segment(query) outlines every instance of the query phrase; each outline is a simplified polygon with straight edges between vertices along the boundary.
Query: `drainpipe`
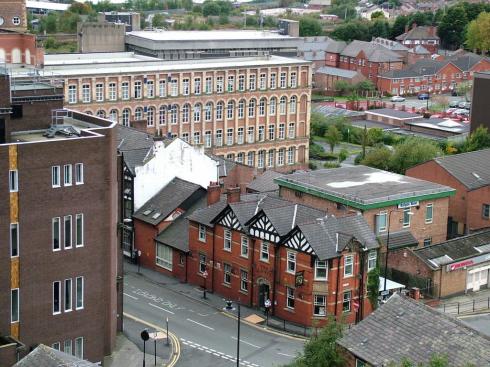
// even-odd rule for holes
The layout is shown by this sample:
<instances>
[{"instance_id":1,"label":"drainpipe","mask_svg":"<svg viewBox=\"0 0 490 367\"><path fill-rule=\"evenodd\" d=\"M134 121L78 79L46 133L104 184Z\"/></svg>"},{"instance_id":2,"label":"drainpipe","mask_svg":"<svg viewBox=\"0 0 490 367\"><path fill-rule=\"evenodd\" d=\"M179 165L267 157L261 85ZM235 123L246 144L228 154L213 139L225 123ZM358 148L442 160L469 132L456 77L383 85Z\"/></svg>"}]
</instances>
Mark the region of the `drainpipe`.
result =
<instances>
[{"instance_id":1,"label":"drainpipe","mask_svg":"<svg viewBox=\"0 0 490 367\"><path fill-rule=\"evenodd\" d=\"M365 258L363 249L360 249L359 253L360 269L360 277L358 290L359 304L359 308L358 312L356 316L356 323L362 320L363 318L363 312L364 290L364 278Z\"/></svg>"},{"instance_id":2,"label":"drainpipe","mask_svg":"<svg viewBox=\"0 0 490 367\"><path fill-rule=\"evenodd\" d=\"M215 233L216 225L214 225L213 227L213 231L212 250L212 260L211 279L211 293L214 293L214 278L215 260Z\"/></svg>"},{"instance_id":3,"label":"drainpipe","mask_svg":"<svg viewBox=\"0 0 490 367\"><path fill-rule=\"evenodd\" d=\"M277 270L278 252L278 248L279 247L274 244L274 253L273 272L273 291L271 292L272 298L272 315L275 315L276 294L276 284Z\"/></svg>"},{"instance_id":4,"label":"drainpipe","mask_svg":"<svg viewBox=\"0 0 490 367\"><path fill-rule=\"evenodd\" d=\"M340 277L340 262L341 257L338 257L337 260L337 282L336 287L335 306L335 317L338 321L337 317L338 301L338 296Z\"/></svg>"},{"instance_id":5,"label":"drainpipe","mask_svg":"<svg viewBox=\"0 0 490 367\"><path fill-rule=\"evenodd\" d=\"M255 267L254 263L255 247L255 242L256 242L253 238L251 242L252 246L251 261L251 267L250 265L251 271L250 269L251 275L251 296L249 302L249 306L251 307L253 306L254 292L254 283L255 285L254 278L254 271Z\"/></svg>"}]
</instances>

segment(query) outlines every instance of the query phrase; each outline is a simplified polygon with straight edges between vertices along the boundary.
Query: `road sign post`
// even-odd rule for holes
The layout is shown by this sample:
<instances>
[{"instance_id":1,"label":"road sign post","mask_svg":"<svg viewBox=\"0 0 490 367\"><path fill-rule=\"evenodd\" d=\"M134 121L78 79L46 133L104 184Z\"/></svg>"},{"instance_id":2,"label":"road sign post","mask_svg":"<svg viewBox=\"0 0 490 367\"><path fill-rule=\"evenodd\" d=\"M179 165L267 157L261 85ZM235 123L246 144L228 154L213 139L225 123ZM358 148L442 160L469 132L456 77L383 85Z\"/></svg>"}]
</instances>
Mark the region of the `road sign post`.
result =
<instances>
[{"instance_id":1,"label":"road sign post","mask_svg":"<svg viewBox=\"0 0 490 367\"><path fill-rule=\"evenodd\" d=\"M206 269L202 274L204 280L203 293L203 299L207 299L206 296L206 283L208 275L208 273Z\"/></svg>"}]
</instances>

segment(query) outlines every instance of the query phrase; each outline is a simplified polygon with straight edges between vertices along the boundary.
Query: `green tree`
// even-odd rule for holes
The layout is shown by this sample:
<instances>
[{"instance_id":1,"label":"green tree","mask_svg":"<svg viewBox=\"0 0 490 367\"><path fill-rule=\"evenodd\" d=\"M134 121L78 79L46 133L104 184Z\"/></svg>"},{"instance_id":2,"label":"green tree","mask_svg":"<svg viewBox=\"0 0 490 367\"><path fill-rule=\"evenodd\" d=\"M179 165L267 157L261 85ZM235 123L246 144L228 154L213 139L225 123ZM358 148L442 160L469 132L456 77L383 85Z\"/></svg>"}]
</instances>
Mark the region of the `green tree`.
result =
<instances>
[{"instance_id":1,"label":"green tree","mask_svg":"<svg viewBox=\"0 0 490 367\"><path fill-rule=\"evenodd\" d=\"M471 133L466 139L461 149L464 152L469 152L484 149L490 147L490 135L487 128L483 126L479 126L476 130Z\"/></svg>"},{"instance_id":2,"label":"green tree","mask_svg":"<svg viewBox=\"0 0 490 367\"><path fill-rule=\"evenodd\" d=\"M334 318L329 318L327 325L322 328L318 336L312 336L310 340L305 344L303 353L302 353L291 363L287 367L344 367L344 359L337 347L337 342L342 336L343 326L340 322L336 322Z\"/></svg>"},{"instance_id":3,"label":"green tree","mask_svg":"<svg viewBox=\"0 0 490 367\"><path fill-rule=\"evenodd\" d=\"M352 91L353 87L354 86L350 83L344 80L339 80L335 82L334 86L335 90L339 91L340 95L344 95L348 94Z\"/></svg>"},{"instance_id":4,"label":"green tree","mask_svg":"<svg viewBox=\"0 0 490 367\"><path fill-rule=\"evenodd\" d=\"M159 28L163 28L165 25L165 17L162 15L164 14L156 13L158 14L154 14L152 20L152 27Z\"/></svg>"},{"instance_id":5,"label":"green tree","mask_svg":"<svg viewBox=\"0 0 490 367\"><path fill-rule=\"evenodd\" d=\"M335 146L341 141L342 137L342 135L338 129L334 125L330 125L327 130L325 134L325 138L330 147L331 152L333 153Z\"/></svg>"},{"instance_id":6,"label":"green tree","mask_svg":"<svg viewBox=\"0 0 490 367\"><path fill-rule=\"evenodd\" d=\"M390 163L393 154L391 150L384 146L380 146L382 147L375 148L366 153L364 159L362 159L360 163L367 166L384 170L390 170Z\"/></svg>"},{"instance_id":7,"label":"green tree","mask_svg":"<svg viewBox=\"0 0 490 367\"><path fill-rule=\"evenodd\" d=\"M318 20L312 17L301 17L299 21L299 33L300 37L317 36L322 35L323 31L321 24Z\"/></svg>"},{"instance_id":8,"label":"green tree","mask_svg":"<svg viewBox=\"0 0 490 367\"><path fill-rule=\"evenodd\" d=\"M68 9L68 11L76 14L83 15L87 15L94 12L90 4L88 3L77 2L73 2Z\"/></svg>"},{"instance_id":9,"label":"green tree","mask_svg":"<svg viewBox=\"0 0 490 367\"><path fill-rule=\"evenodd\" d=\"M416 12L409 15L407 23L409 27L411 27L415 24L418 26L422 26L429 25L431 24L432 16L432 14L428 12Z\"/></svg>"},{"instance_id":10,"label":"green tree","mask_svg":"<svg viewBox=\"0 0 490 367\"><path fill-rule=\"evenodd\" d=\"M217 2L215 1L205 1L202 8L202 12L203 16L211 16L209 15L215 16L219 16L221 13L221 9Z\"/></svg>"},{"instance_id":11,"label":"green tree","mask_svg":"<svg viewBox=\"0 0 490 367\"><path fill-rule=\"evenodd\" d=\"M324 136L328 127L328 125L326 117L321 113L313 111L310 117L311 135L316 136Z\"/></svg>"},{"instance_id":12,"label":"green tree","mask_svg":"<svg viewBox=\"0 0 490 367\"><path fill-rule=\"evenodd\" d=\"M361 94L362 95L366 95L370 92L374 91L375 90L375 86L371 80L365 80L363 81L362 81L357 84L355 89L359 91Z\"/></svg>"},{"instance_id":13,"label":"green tree","mask_svg":"<svg viewBox=\"0 0 490 367\"><path fill-rule=\"evenodd\" d=\"M383 134L383 129L379 128L370 128L368 131L368 140L370 144L375 145L379 143L383 140L384 132Z\"/></svg>"},{"instance_id":14,"label":"green tree","mask_svg":"<svg viewBox=\"0 0 490 367\"><path fill-rule=\"evenodd\" d=\"M468 94L471 90L472 87L470 83L468 82L458 83L456 90L458 95L464 96L466 101L468 101Z\"/></svg>"},{"instance_id":15,"label":"green tree","mask_svg":"<svg viewBox=\"0 0 490 367\"><path fill-rule=\"evenodd\" d=\"M481 54L486 54L490 48L490 13L482 12L478 17L478 18L470 22L467 29L466 40L466 45L470 48L474 50L480 50Z\"/></svg>"},{"instance_id":16,"label":"green tree","mask_svg":"<svg viewBox=\"0 0 490 367\"><path fill-rule=\"evenodd\" d=\"M349 154L349 151L347 149L343 148L344 149L341 149L338 155L338 159L339 163L343 162L344 161L348 158Z\"/></svg>"},{"instance_id":17,"label":"green tree","mask_svg":"<svg viewBox=\"0 0 490 367\"><path fill-rule=\"evenodd\" d=\"M391 33L391 38L394 39L405 32L405 28L408 22L408 17L404 15L397 16L391 28L390 35Z\"/></svg>"},{"instance_id":18,"label":"green tree","mask_svg":"<svg viewBox=\"0 0 490 367\"><path fill-rule=\"evenodd\" d=\"M44 30L48 33L56 33L57 31L57 27L58 19L56 13L49 13L44 19Z\"/></svg>"},{"instance_id":19,"label":"green tree","mask_svg":"<svg viewBox=\"0 0 490 367\"><path fill-rule=\"evenodd\" d=\"M338 25L331 34L332 37L338 40L342 40L348 42L353 40L370 41L371 37L368 25L370 23L363 21L350 21L345 23Z\"/></svg>"},{"instance_id":20,"label":"green tree","mask_svg":"<svg viewBox=\"0 0 490 367\"><path fill-rule=\"evenodd\" d=\"M373 38L380 37L385 38L389 38L390 34L390 26L387 20L379 18L374 21L371 22L369 26L369 32L371 37Z\"/></svg>"},{"instance_id":21,"label":"green tree","mask_svg":"<svg viewBox=\"0 0 490 367\"><path fill-rule=\"evenodd\" d=\"M378 19L385 19L384 13L381 11L376 11L371 14L371 20Z\"/></svg>"},{"instance_id":22,"label":"green tree","mask_svg":"<svg viewBox=\"0 0 490 367\"><path fill-rule=\"evenodd\" d=\"M59 32L70 33L75 33L77 29L77 24L81 19L79 15L78 14L67 11L65 12L64 12L59 15L58 24L58 30Z\"/></svg>"},{"instance_id":23,"label":"green tree","mask_svg":"<svg viewBox=\"0 0 490 367\"><path fill-rule=\"evenodd\" d=\"M371 270L368 274L367 287L368 298L370 302L373 309L376 309L378 304L379 290L379 279L380 273L379 268L377 265L375 268Z\"/></svg>"},{"instance_id":24,"label":"green tree","mask_svg":"<svg viewBox=\"0 0 490 367\"><path fill-rule=\"evenodd\" d=\"M229 23L229 19L227 15L222 14L221 16L220 14L219 20L219 24L221 25L225 25Z\"/></svg>"},{"instance_id":25,"label":"green tree","mask_svg":"<svg viewBox=\"0 0 490 367\"><path fill-rule=\"evenodd\" d=\"M395 149L390 164L390 170L403 175L407 169L424 162L432 159L442 154L440 149L436 144L431 141L414 137L411 137L394 147Z\"/></svg>"},{"instance_id":26,"label":"green tree","mask_svg":"<svg viewBox=\"0 0 490 367\"><path fill-rule=\"evenodd\" d=\"M441 44L444 48L453 50L459 48L463 43L465 39L465 29L468 22L465 12L463 7L458 5L448 8L447 12L443 17L438 27L438 34L441 40Z\"/></svg>"}]
</instances>

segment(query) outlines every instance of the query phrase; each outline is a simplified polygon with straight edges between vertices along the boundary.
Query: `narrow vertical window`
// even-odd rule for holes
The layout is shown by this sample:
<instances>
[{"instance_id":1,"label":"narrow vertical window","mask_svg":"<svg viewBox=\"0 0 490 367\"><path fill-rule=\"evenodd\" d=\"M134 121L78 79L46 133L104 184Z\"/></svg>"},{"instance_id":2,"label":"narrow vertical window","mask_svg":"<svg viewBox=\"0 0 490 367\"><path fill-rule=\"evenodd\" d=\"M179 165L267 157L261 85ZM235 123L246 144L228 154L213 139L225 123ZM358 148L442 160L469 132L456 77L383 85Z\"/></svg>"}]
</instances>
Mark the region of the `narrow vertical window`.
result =
<instances>
[{"instance_id":1,"label":"narrow vertical window","mask_svg":"<svg viewBox=\"0 0 490 367\"><path fill-rule=\"evenodd\" d=\"M18 223L14 223L10 224L10 253L11 257L15 257L19 256L19 228Z\"/></svg>"},{"instance_id":2,"label":"narrow vertical window","mask_svg":"<svg viewBox=\"0 0 490 367\"><path fill-rule=\"evenodd\" d=\"M64 349L63 351L67 354L72 355L72 341L71 339L69 340L65 340L64 345Z\"/></svg>"},{"instance_id":3,"label":"narrow vertical window","mask_svg":"<svg viewBox=\"0 0 490 367\"><path fill-rule=\"evenodd\" d=\"M74 352L75 357L80 358L78 359L83 359L84 351L84 339L83 337L79 337L75 339Z\"/></svg>"},{"instance_id":4,"label":"narrow vertical window","mask_svg":"<svg viewBox=\"0 0 490 367\"><path fill-rule=\"evenodd\" d=\"M72 311L72 279L65 279L64 284L64 311L67 312Z\"/></svg>"},{"instance_id":5,"label":"narrow vertical window","mask_svg":"<svg viewBox=\"0 0 490 367\"><path fill-rule=\"evenodd\" d=\"M82 277L77 277L76 280L76 309L78 310L83 309L84 305L84 278Z\"/></svg>"},{"instance_id":6,"label":"narrow vertical window","mask_svg":"<svg viewBox=\"0 0 490 367\"><path fill-rule=\"evenodd\" d=\"M426 209L425 223L428 224L432 223L433 221L433 204L427 204Z\"/></svg>"},{"instance_id":7,"label":"narrow vertical window","mask_svg":"<svg viewBox=\"0 0 490 367\"><path fill-rule=\"evenodd\" d=\"M69 215L64 217L64 249L68 249L72 248L72 217L73 216Z\"/></svg>"},{"instance_id":8,"label":"narrow vertical window","mask_svg":"<svg viewBox=\"0 0 490 367\"><path fill-rule=\"evenodd\" d=\"M287 254L287 267L286 272L294 274L296 271L296 253L288 251Z\"/></svg>"},{"instance_id":9,"label":"narrow vertical window","mask_svg":"<svg viewBox=\"0 0 490 367\"><path fill-rule=\"evenodd\" d=\"M200 224L199 225L199 241L204 242L206 242L206 227L204 225Z\"/></svg>"},{"instance_id":10,"label":"narrow vertical window","mask_svg":"<svg viewBox=\"0 0 490 367\"><path fill-rule=\"evenodd\" d=\"M17 288L15 289L11 289L11 323L14 323L19 321L19 289Z\"/></svg>"},{"instance_id":11,"label":"narrow vertical window","mask_svg":"<svg viewBox=\"0 0 490 367\"><path fill-rule=\"evenodd\" d=\"M82 247L84 244L84 218L83 214L76 214L76 241L75 243L76 247Z\"/></svg>"},{"instance_id":12,"label":"narrow vertical window","mask_svg":"<svg viewBox=\"0 0 490 367\"><path fill-rule=\"evenodd\" d=\"M60 166L52 166L52 187L56 188L61 186L60 181Z\"/></svg>"},{"instance_id":13,"label":"narrow vertical window","mask_svg":"<svg viewBox=\"0 0 490 367\"><path fill-rule=\"evenodd\" d=\"M54 282L53 283L53 313L54 315L62 313L61 312L61 303L60 305L61 299L61 283L60 281L56 281Z\"/></svg>"},{"instance_id":14,"label":"narrow vertical window","mask_svg":"<svg viewBox=\"0 0 490 367\"><path fill-rule=\"evenodd\" d=\"M72 165L70 164L66 164L68 165L64 165L64 186L71 186L72 184Z\"/></svg>"},{"instance_id":15,"label":"narrow vertical window","mask_svg":"<svg viewBox=\"0 0 490 367\"><path fill-rule=\"evenodd\" d=\"M248 258L249 250L249 242L247 237L243 236L241 238L241 256Z\"/></svg>"},{"instance_id":16,"label":"narrow vertical window","mask_svg":"<svg viewBox=\"0 0 490 367\"><path fill-rule=\"evenodd\" d=\"M224 232L224 249L227 251L231 251L232 243L231 231L227 229L225 229Z\"/></svg>"},{"instance_id":17,"label":"narrow vertical window","mask_svg":"<svg viewBox=\"0 0 490 367\"><path fill-rule=\"evenodd\" d=\"M61 247L60 244L61 231L60 222L60 217L56 217L52 219L52 245L53 251L59 251Z\"/></svg>"},{"instance_id":18,"label":"narrow vertical window","mask_svg":"<svg viewBox=\"0 0 490 367\"><path fill-rule=\"evenodd\" d=\"M344 279L353 275L353 259L354 261L353 255L348 255L344 257Z\"/></svg>"},{"instance_id":19,"label":"narrow vertical window","mask_svg":"<svg viewBox=\"0 0 490 367\"><path fill-rule=\"evenodd\" d=\"M10 170L9 173L9 191L12 192L17 192L18 190L18 171L16 170Z\"/></svg>"},{"instance_id":20,"label":"narrow vertical window","mask_svg":"<svg viewBox=\"0 0 490 367\"><path fill-rule=\"evenodd\" d=\"M84 183L84 168L83 163L77 163L75 166L75 175L76 173L75 181L76 185L80 185Z\"/></svg>"}]
</instances>

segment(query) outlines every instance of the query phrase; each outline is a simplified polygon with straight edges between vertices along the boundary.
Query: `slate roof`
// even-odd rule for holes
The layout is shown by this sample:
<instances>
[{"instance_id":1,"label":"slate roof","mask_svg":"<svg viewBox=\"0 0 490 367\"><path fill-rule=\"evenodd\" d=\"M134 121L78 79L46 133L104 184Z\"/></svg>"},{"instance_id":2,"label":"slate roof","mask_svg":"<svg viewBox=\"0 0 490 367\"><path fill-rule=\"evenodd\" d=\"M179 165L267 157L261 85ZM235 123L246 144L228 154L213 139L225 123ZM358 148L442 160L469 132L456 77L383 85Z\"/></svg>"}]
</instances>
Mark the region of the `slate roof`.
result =
<instances>
[{"instance_id":1,"label":"slate roof","mask_svg":"<svg viewBox=\"0 0 490 367\"><path fill-rule=\"evenodd\" d=\"M150 224L155 225L159 223L167 217L176 209L180 207L185 210L189 208L195 200L205 194L205 190L201 186L178 178L175 178L171 181L134 213L133 217Z\"/></svg>"},{"instance_id":2,"label":"slate roof","mask_svg":"<svg viewBox=\"0 0 490 367\"><path fill-rule=\"evenodd\" d=\"M31 352L12 367L16 367L90 367L95 367L99 365L76 357L54 349L42 344L40 344Z\"/></svg>"},{"instance_id":3,"label":"slate roof","mask_svg":"<svg viewBox=\"0 0 490 367\"><path fill-rule=\"evenodd\" d=\"M437 30L436 28L432 34L431 26L416 26L407 32L400 35L394 39L401 41L410 40L437 40L441 39L437 36Z\"/></svg>"},{"instance_id":4,"label":"slate roof","mask_svg":"<svg viewBox=\"0 0 490 367\"><path fill-rule=\"evenodd\" d=\"M372 43L377 44L383 46L383 47L393 51L409 51L410 49L398 42L380 37L377 37L371 41Z\"/></svg>"},{"instance_id":5,"label":"slate roof","mask_svg":"<svg viewBox=\"0 0 490 367\"><path fill-rule=\"evenodd\" d=\"M153 140L152 136L146 133L137 130L133 128L127 127L121 125L117 125L117 146L118 150L123 152L125 151L141 149L150 149L153 145Z\"/></svg>"},{"instance_id":6,"label":"slate roof","mask_svg":"<svg viewBox=\"0 0 490 367\"><path fill-rule=\"evenodd\" d=\"M469 52L468 52L461 55L457 54L447 59L449 61L459 68L463 71L468 71L476 64L484 59L485 59L485 57Z\"/></svg>"},{"instance_id":7,"label":"slate roof","mask_svg":"<svg viewBox=\"0 0 490 367\"><path fill-rule=\"evenodd\" d=\"M300 172L287 175L274 179L279 186L291 187L291 189L307 193L356 208L365 209L384 207L388 203L392 205L412 200L419 200L424 197L445 197L453 195L456 190L446 186L365 166L359 165L358 166L344 167L332 169L324 169L306 172Z\"/></svg>"},{"instance_id":8,"label":"slate roof","mask_svg":"<svg viewBox=\"0 0 490 367\"><path fill-rule=\"evenodd\" d=\"M387 116L394 118L402 119L419 118L423 118L421 115L414 113L399 110L395 109L385 108L380 108L382 109L378 109L370 110L366 111L366 114L377 114Z\"/></svg>"},{"instance_id":9,"label":"slate roof","mask_svg":"<svg viewBox=\"0 0 490 367\"><path fill-rule=\"evenodd\" d=\"M477 151L435 158L434 161L459 181L470 190L473 190L481 187L490 185L490 148Z\"/></svg>"},{"instance_id":10,"label":"slate roof","mask_svg":"<svg viewBox=\"0 0 490 367\"><path fill-rule=\"evenodd\" d=\"M343 41L337 41L332 39L329 43L328 41L327 47L325 49L326 52L333 53L340 53L344 50L347 45L347 43Z\"/></svg>"},{"instance_id":11,"label":"slate roof","mask_svg":"<svg viewBox=\"0 0 490 367\"><path fill-rule=\"evenodd\" d=\"M423 54L427 55L431 54L426 48L421 45L417 45L416 47L409 49L409 51L407 52L418 54Z\"/></svg>"},{"instance_id":12,"label":"slate roof","mask_svg":"<svg viewBox=\"0 0 490 367\"><path fill-rule=\"evenodd\" d=\"M366 54L367 59L372 62L393 62L401 60L401 56L398 54L378 44L373 43L364 41L355 40L345 47L341 53L342 56L355 57L362 51Z\"/></svg>"},{"instance_id":13,"label":"slate roof","mask_svg":"<svg viewBox=\"0 0 490 367\"><path fill-rule=\"evenodd\" d=\"M282 173L277 172L273 170L266 170L247 185L247 190L260 193L265 192L278 191L279 187L274 181L274 179L283 175Z\"/></svg>"},{"instance_id":14,"label":"slate roof","mask_svg":"<svg viewBox=\"0 0 490 367\"><path fill-rule=\"evenodd\" d=\"M487 248L480 248L480 252L474 248L477 247L490 244L490 230L485 230L462 237L457 238L441 243L414 250L413 253L426 263L430 267L434 269L438 268L431 260L447 255L453 260L447 263L449 263L462 260L487 253L490 253L490 246Z\"/></svg>"},{"instance_id":15,"label":"slate roof","mask_svg":"<svg viewBox=\"0 0 490 367\"><path fill-rule=\"evenodd\" d=\"M313 249L320 260L325 260L337 257L339 256L339 252L343 250L348 243L353 237L363 244L367 249L374 249L379 247L378 243L372 230L361 215L353 215L351 216L339 217L329 216L323 217L311 222L297 225L297 227L305 237L309 244ZM339 234L339 244L337 249L337 234Z\"/></svg>"},{"instance_id":16,"label":"slate roof","mask_svg":"<svg viewBox=\"0 0 490 367\"><path fill-rule=\"evenodd\" d=\"M155 239L158 242L185 252L189 251L188 235L189 225L189 221L186 215L191 214L196 210L206 207L207 203L207 197L204 195L203 197L194 202L192 206L187 210L187 212L176 219L167 227L163 231L159 233Z\"/></svg>"},{"instance_id":17,"label":"slate roof","mask_svg":"<svg viewBox=\"0 0 490 367\"><path fill-rule=\"evenodd\" d=\"M332 75L350 79L355 77L355 76L360 74L356 71L352 70L348 70L332 67L324 66L317 69L316 69L315 73L317 74L321 74Z\"/></svg>"},{"instance_id":18,"label":"slate roof","mask_svg":"<svg viewBox=\"0 0 490 367\"><path fill-rule=\"evenodd\" d=\"M419 302L401 295L395 294L385 303L359 323L350 327L337 343L359 358L376 367L386 366L391 362L399 364L404 357L409 358L416 366L420 363L427 364L434 353L446 356L450 366L464 366L468 365L481 366L490 366L490 339L451 316L440 312Z\"/></svg>"},{"instance_id":19,"label":"slate roof","mask_svg":"<svg viewBox=\"0 0 490 367\"><path fill-rule=\"evenodd\" d=\"M191 214L187 216L188 219L212 228L214 224L210 222L227 206L226 200L222 200L218 202L209 206L207 206L201 209L198 209Z\"/></svg>"},{"instance_id":20,"label":"slate roof","mask_svg":"<svg viewBox=\"0 0 490 367\"><path fill-rule=\"evenodd\" d=\"M152 152L152 148L141 148L143 149L130 150L122 152L123 158L126 165L132 174L135 175L135 169L136 167L144 165L147 160L153 156Z\"/></svg>"},{"instance_id":21,"label":"slate roof","mask_svg":"<svg viewBox=\"0 0 490 367\"><path fill-rule=\"evenodd\" d=\"M418 241L412 234L409 230L400 230L402 231L391 232L390 230L389 248L392 249L414 246L418 245ZM383 233L383 234L379 236L380 241L385 245L387 241L387 233Z\"/></svg>"}]
</instances>

